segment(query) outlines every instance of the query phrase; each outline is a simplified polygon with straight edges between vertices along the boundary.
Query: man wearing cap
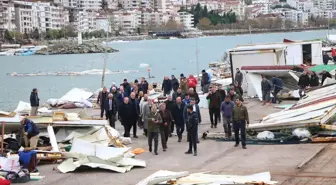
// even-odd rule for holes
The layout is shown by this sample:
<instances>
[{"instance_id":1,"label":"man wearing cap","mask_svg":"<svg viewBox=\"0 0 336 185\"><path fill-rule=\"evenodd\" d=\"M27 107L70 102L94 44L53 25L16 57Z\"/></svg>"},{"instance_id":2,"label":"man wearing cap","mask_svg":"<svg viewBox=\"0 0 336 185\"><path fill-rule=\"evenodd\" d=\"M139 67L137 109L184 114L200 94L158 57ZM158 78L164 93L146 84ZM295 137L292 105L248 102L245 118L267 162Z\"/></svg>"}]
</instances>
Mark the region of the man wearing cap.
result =
<instances>
[{"instance_id":1,"label":"man wearing cap","mask_svg":"<svg viewBox=\"0 0 336 185\"><path fill-rule=\"evenodd\" d=\"M36 116L38 111L39 104L39 100L40 100L38 96L38 90L35 88L34 88L31 93L30 98L31 111L30 116Z\"/></svg>"},{"instance_id":2,"label":"man wearing cap","mask_svg":"<svg viewBox=\"0 0 336 185\"><path fill-rule=\"evenodd\" d=\"M27 147L36 148L37 146L39 136L38 136L40 132L39 133L39 129L34 122L26 118L22 117L21 118L20 122L23 127L24 131L24 137L25 147Z\"/></svg>"},{"instance_id":3,"label":"man wearing cap","mask_svg":"<svg viewBox=\"0 0 336 185\"><path fill-rule=\"evenodd\" d=\"M104 106L106 113L106 117L109 121L110 126L114 128L115 128L116 115L117 111L117 104L116 99L113 98L113 94L111 93L109 94L108 95L108 99L104 101L106 102L104 104L105 108Z\"/></svg>"},{"instance_id":4,"label":"man wearing cap","mask_svg":"<svg viewBox=\"0 0 336 185\"><path fill-rule=\"evenodd\" d=\"M237 68L236 71L235 77L235 81L237 84L237 86L241 87L243 80L243 74L241 72L239 68Z\"/></svg>"},{"instance_id":5,"label":"man wearing cap","mask_svg":"<svg viewBox=\"0 0 336 185\"><path fill-rule=\"evenodd\" d=\"M202 74L201 85L203 93L207 93L209 91L210 79L208 73L204 70L202 70Z\"/></svg>"},{"instance_id":6,"label":"man wearing cap","mask_svg":"<svg viewBox=\"0 0 336 185\"><path fill-rule=\"evenodd\" d=\"M175 76L173 75L171 75L171 80L172 88L174 92L175 93L176 93L178 88L179 88L179 83Z\"/></svg>"}]
</instances>

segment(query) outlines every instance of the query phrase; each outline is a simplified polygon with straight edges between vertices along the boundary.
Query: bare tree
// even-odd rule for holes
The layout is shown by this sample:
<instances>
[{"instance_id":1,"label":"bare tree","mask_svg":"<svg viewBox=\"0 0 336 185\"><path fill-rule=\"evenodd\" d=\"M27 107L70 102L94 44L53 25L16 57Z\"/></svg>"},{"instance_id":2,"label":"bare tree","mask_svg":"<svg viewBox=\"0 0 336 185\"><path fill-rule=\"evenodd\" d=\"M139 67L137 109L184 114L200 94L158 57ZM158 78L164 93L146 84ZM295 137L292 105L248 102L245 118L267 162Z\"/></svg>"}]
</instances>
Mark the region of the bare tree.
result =
<instances>
[{"instance_id":1,"label":"bare tree","mask_svg":"<svg viewBox=\"0 0 336 185\"><path fill-rule=\"evenodd\" d=\"M205 30L213 28L211 25L211 21L207 18L205 17L203 18L199 21L198 28L201 29Z\"/></svg>"}]
</instances>

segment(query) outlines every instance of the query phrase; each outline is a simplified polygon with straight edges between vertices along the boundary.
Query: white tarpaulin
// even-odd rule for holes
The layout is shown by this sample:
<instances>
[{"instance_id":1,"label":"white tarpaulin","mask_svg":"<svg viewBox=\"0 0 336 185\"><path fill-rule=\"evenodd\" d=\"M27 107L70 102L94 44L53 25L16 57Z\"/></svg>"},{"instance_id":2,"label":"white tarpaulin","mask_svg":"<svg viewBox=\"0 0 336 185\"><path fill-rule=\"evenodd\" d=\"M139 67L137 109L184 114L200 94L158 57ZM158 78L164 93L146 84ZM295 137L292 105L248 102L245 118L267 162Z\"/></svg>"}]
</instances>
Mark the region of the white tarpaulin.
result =
<instances>
[{"instance_id":1,"label":"white tarpaulin","mask_svg":"<svg viewBox=\"0 0 336 185\"><path fill-rule=\"evenodd\" d=\"M31 107L30 103L25 102L21 101L20 101L15 111L13 112L20 113L30 113L31 109ZM48 113L52 112L45 107L42 107L38 109L38 112L43 113Z\"/></svg>"},{"instance_id":2,"label":"white tarpaulin","mask_svg":"<svg viewBox=\"0 0 336 185\"><path fill-rule=\"evenodd\" d=\"M92 92L89 92L83 89L75 88L73 88L62 97L58 100L58 104L69 102L81 102L90 98L93 94Z\"/></svg>"}]
</instances>

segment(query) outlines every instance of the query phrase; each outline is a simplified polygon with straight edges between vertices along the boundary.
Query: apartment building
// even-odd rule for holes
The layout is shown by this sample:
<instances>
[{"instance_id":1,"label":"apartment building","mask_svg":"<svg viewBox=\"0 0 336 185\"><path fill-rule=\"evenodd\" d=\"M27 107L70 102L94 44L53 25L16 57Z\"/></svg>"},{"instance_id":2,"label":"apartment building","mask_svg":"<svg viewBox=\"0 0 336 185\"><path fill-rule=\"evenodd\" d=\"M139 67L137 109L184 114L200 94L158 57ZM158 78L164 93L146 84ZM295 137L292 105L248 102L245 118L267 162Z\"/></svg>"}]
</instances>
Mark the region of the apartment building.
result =
<instances>
[{"instance_id":1,"label":"apartment building","mask_svg":"<svg viewBox=\"0 0 336 185\"><path fill-rule=\"evenodd\" d=\"M332 10L334 8L334 4L333 0L314 0L314 7L322 10Z\"/></svg>"},{"instance_id":2,"label":"apartment building","mask_svg":"<svg viewBox=\"0 0 336 185\"><path fill-rule=\"evenodd\" d=\"M198 1L202 7L205 7L206 6L208 11L217 10L223 10L224 8L224 3L219 1L207 0L200 0L202 1Z\"/></svg>"},{"instance_id":3,"label":"apartment building","mask_svg":"<svg viewBox=\"0 0 336 185\"><path fill-rule=\"evenodd\" d=\"M12 3L8 0L0 0L0 29L13 30L16 28L15 23L15 13L14 4Z\"/></svg>"},{"instance_id":4,"label":"apartment building","mask_svg":"<svg viewBox=\"0 0 336 185\"><path fill-rule=\"evenodd\" d=\"M54 0L53 2L58 5L60 5L64 7L71 8L89 9L92 10L98 10L102 9L102 0Z\"/></svg>"},{"instance_id":5,"label":"apartment building","mask_svg":"<svg viewBox=\"0 0 336 185\"><path fill-rule=\"evenodd\" d=\"M320 17L328 19L333 18L333 12L335 11L328 10L324 10L316 8L312 8L310 11L310 14L316 17Z\"/></svg>"},{"instance_id":6,"label":"apartment building","mask_svg":"<svg viewBox=\"0 0 336 185\"><path fill-rule=\"evenodd\" d=\"M193 29L194 27L194 16L192 14L185 12L178 12L178 16L174 19L178 22L184 26L184 29L189 30Z\"/></svg>"},{"instance_id":7,"label":"apartment building","mask_svg":"<svg viewBox=\"0 0 336 185\"><path fill-rule=\"evenodd\" d=\"M141 23L141 14L136 10L122 10L114 12L112 17L117 27L129 32L132 32L139 27L140 27Z\"/></svg>"},{"instance_id":8,"label":"apartment building","mask_svg":"<svg viewBox=\"0 0 336 185\"><path fill-rule=\"evenodd\" d=\"M244 1L234 0L221 0L225 2L224 7L224 12L230 12L234 13L233 12L237 15L238 19L243 19L245 16L245 6Z\"/></svg>"},{"instance_id":9,"label":"apartment building","mask_svg":"<svg viewBox=\"0 0 336 185\"><path fill-rule=\"evenodd\" d=\"M96 18L99 17L99 13L98 12L94 10L80 9L70 9L69 14L69 22L74 26L77 31L82 32L90 32L96 30L97 25L96 24Z\"/></svg>"},{"instance_id":10,"label":"apartment building","mask_svg":"<svg viewBox=\"0 0 336 185\"><path fill-rule=\"evenodd\" d=\"M97 17L95 21L96 23L96 30L104 30L106 32L111 32L110 25L108 17L104 16L99 16L101 17Z\"/></svg>"},{"instance_id":11,"label":"apartment building","mask_svg":"<svg viewBox=\"0 0 336 185\"><path fill-rule=\"evenodd\" d=\"M310 11L314 6L314 2L310 0L287 0L287 4L299 11L305 11L303 12Z\"/></svg>"},{"instance_id":12,"label":"apartment building","mask_svg":"<svg viewBox=\"0 0 336 185\"><path fill-rule=\"evenodd\" d=\"M283 12L284 16L284 18L290 20L296 25L300 24L305 25L307 25L309 22L310 13L308 12L299 11L293 10L288 10Z\"/></svg>"}]
</instances>

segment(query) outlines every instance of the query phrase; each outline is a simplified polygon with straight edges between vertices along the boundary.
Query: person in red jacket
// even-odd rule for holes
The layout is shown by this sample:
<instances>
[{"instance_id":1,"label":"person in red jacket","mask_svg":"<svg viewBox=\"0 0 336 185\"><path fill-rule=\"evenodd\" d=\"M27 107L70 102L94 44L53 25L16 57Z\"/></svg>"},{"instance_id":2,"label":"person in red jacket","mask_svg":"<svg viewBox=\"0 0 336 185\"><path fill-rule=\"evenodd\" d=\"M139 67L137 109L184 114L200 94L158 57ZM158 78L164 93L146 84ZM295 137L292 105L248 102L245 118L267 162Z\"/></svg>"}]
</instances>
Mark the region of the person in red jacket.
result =
<instances>
[{"instance_id":1,"label":"person in red jacket","mask_svg":"<svg viewBox=\"0 0 336 185\"><path fill-rule=\"evenodd\" d=\"M195 93L196 91L197 80L191 73L187 79L189 88L193 88Z\"/></svg>"}]
</instances>

